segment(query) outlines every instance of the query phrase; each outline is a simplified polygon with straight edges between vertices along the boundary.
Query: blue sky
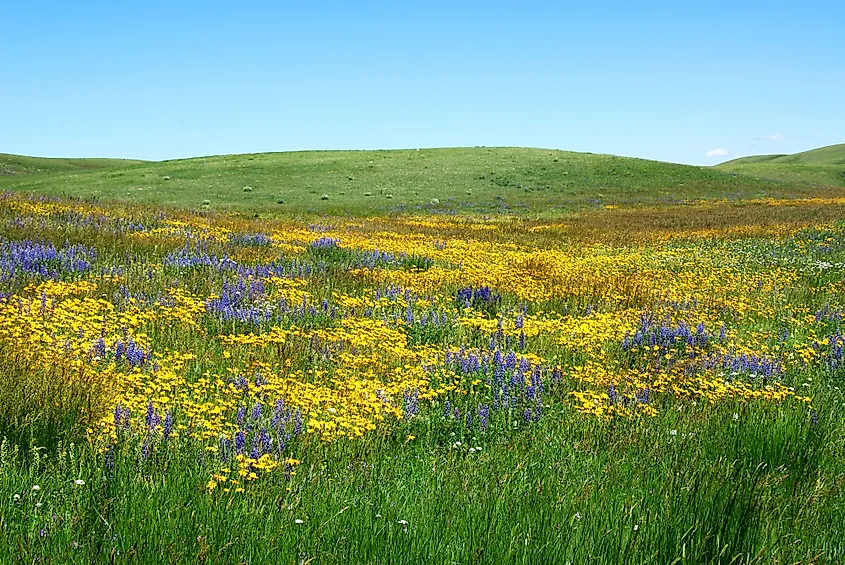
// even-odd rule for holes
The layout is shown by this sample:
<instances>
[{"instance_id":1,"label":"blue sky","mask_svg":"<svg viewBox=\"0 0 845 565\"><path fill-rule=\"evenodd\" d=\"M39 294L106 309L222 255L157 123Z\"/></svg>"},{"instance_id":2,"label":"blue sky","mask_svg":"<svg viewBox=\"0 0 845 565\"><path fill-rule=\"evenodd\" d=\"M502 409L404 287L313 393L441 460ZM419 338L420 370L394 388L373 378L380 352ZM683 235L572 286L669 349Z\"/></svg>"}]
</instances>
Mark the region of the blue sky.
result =
<instances>
[{"instance_id":1,"label":"blue sky","mask_svg":"<svg viewBox=\"0 0 845 565\"><path fill-rule=\"evenodd\" d=\"M214 154L311 149L361 149L488 145L529 146L616 154L703 165L755 153L788 153L845 141L845 2L640 2L507 2L343 3L339 2L203 3L32 2L10 1L0 5L0 152L48 156L166 159Z\"/></svg>"}]
</instances>

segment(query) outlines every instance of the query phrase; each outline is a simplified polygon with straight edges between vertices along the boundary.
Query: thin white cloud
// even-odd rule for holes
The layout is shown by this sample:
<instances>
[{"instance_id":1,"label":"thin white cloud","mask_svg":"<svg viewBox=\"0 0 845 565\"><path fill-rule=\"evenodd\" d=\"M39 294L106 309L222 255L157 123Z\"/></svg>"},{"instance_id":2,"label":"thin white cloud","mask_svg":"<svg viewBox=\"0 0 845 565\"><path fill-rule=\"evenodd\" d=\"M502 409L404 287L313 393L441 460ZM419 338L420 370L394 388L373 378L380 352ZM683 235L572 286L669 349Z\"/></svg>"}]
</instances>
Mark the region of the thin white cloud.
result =
<instances>
[{"instance_id":1,"label":"thin white cloud","mask_svg":"<svg viewBox=\"0 0 845 565\"><path fill-rule=\"evenodd\" d=\"M766 141L770 141L774 142L781 141L785 140L787 138L782 134L777 133L779 134L768 135L762 136L761 139Z\"/></svg>"},{"instance_id":2,"label":"thin white cloud","mask_svg":"<svg viewBox=\"0 0 845 565\"><path fill-rule=\"evenodd\" d=\"M728 150L721 148L716 148L718 149L713 149L709 151L704 155L707 157L723 157L729 154Z\"/></svg>"}]
</instances>

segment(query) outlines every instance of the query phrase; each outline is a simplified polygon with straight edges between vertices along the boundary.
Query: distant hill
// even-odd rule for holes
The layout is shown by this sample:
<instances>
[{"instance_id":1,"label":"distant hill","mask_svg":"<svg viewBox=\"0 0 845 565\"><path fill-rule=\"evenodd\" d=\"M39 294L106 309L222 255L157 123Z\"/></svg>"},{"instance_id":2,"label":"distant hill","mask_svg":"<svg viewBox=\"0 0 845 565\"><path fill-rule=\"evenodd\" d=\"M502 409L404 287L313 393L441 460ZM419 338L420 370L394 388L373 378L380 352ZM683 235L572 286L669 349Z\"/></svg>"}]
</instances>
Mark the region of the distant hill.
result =
<instances>
[{"instance_id":1,"label":"distant hill","mask_svg":"<svg viewBox=\"0 0 845 565\"><path fill-rule=\"evenodd\" d=\"M743 157L720 164L715 168L752 176L757 178L793 182L807 183L826 186L840 186L845 187L845 144L838 144L795 154L785 155L766 155Z\"/></svg>"},{"instance_id":2,"label":"distant hill","mask_svg":"<svg viewBox=\"0 0 845 565\"><path fill-rule=\"evenodd\" d=\"M24 156L0 153L0 176L5 175L9 176L13 175L36 174L93 170L143 163L143 161L123 159L113 159L85 158L81 159L65 158L48 158Z\"/></svg>"},{"instance_id":3,"label":"distant hill","mask_svg":"<svg viewBox=\"0 0 845 565\"><path fill-rule=\"evenodd\" d=\"M794 154L766 155L744 157L736 159L720 164L719 167L765 162L775 164L794 164L817 165L827 165L840 166L845 165L845 144L837 144Z\"/></svg>"},{"instance_id":4,"label":"distant hill","mask_svg":"<svg viewBox=\"0 0 845 565\"><path fill-rule=\"evenodd\" d=\"M156 162L85 159L48 159L8 156L0 158L13 173L0 176L0 189L142 203L155 203L191 208L222 208L258 212L379 214L405 212L513 213L517 212L554 213L613 205L626 206L680 203L691 200L802 196L816 188L778 180L765 180L709 167L699 167L608 155L530 148L476 147L369 151L309 151L219 156Z\"/></svg>"}]
</instances>

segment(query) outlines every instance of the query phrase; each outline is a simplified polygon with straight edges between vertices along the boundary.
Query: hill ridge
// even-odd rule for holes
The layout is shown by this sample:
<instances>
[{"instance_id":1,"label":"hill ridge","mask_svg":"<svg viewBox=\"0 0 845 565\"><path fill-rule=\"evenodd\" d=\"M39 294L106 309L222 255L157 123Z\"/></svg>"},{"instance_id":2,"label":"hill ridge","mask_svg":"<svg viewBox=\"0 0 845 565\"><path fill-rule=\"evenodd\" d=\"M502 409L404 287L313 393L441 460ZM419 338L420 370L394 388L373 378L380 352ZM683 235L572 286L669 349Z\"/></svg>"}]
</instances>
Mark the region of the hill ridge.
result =
<instances>
[{"instance_id":1,"label":"hill ridge","mask_svg":"<svg viewBox=\"0 0 845 565\"><path fill-rule=\"evenodd\" d=\"M717 166L731 166L740 164L766 162L772 162L790 164L845 165L845 143L830 145L792 154L755 155L737 158L720 164Z\"/></svg>"},{"instance_id":2,"label":"hill ridge","mask_svg":"<svg viewBox=\"0 0 845 565\"><path fill-rule=\"evenodd\" d=\"M818 192L816 187L734 173L718 168L676 164L638 158L537 148L503 147L472 147L468 148L424 148L376 150L318 150L197 157L186 159L147 162L104 160L58 162L59 169L46 174L19 174L0 176L0 189L135 203L152 203L194 209L224 209L277 213L282 212L332 214L435 213L531 213L552 214L612 206L634 206L683 203L695 200L803 196ZM43 172L39 158L29 158L28 165Z\"/></svg>"}]
</instances>

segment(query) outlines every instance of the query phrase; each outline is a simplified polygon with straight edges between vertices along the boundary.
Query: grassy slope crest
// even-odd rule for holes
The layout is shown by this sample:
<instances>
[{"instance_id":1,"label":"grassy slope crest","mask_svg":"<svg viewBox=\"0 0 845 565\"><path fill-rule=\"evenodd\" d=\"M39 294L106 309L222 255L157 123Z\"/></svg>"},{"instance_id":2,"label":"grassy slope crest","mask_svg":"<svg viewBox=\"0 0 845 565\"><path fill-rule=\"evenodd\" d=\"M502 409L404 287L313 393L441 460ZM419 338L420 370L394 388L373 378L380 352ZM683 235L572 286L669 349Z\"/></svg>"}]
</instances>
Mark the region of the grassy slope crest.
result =
<instances>
[{"instance_id":1,"label":"grassy slope crest","mask_svg":"<svg viewBox=\"0 0 845 565\"><path fill-rule=\"evenodd\" d=\"M156 162L108 160L51 160L2 157L20 172L0 177L0 190L32 191L46 194L171 205L180 207L324 213L376 213L441 211L493 213L526 211L548 213L606 206L675 203L700 199L795 195L796 187L790 182L752 178L709 167L698 167L608 155L531 148L479 147L406 150L350 151L312 151L219 156ZM37 174L19 174L31 170Z\"/></svg>"},{"instance_id":2,"label":"grassy slope crest","mask_svg":"<svg viewBox=\"0 0 845 565\"><path fill-rule=\"evenodd\" d=\"M76 172L128 166L142 163L144 161L125 159L89 158L52 158L34 157L0 153L0 176L4 176Z\"/></svg>"},{"instance_id":3,"label":"grassy slope crest","mask_svg":"<svg viewBox=\"0 0 845 565\"><path fill-rule=\"evenodd\" d=\"M795 154L785 155L768 155L750 156L732 160L718 165L717 169L748 175L756 178L839 187L845 187L845 144L838 144Z\"/></svg>"}]
</instances>

